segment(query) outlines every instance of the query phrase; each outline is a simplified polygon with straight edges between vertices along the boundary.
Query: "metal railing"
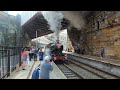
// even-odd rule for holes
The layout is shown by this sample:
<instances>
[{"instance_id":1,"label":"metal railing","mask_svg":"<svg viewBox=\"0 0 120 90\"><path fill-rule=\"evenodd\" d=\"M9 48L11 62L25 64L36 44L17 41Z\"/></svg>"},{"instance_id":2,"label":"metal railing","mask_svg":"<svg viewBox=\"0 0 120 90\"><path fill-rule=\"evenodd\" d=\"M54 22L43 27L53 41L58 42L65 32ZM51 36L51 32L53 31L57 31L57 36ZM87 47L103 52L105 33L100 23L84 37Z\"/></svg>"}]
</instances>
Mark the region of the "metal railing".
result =
<instances>
[{"instance_id":1,"label":"metal railing","mask_svg":"<svg viewBox=\"0 0 120 90\"><path fill-rule=\"evenodd\" d=\"M12 47L4 46L0 46L0 78L3 79L6 77L10 76L11 72L15 70L16 69L16 65L19 64L20 67L21 63L21 53L20 55L21 48L19 47Z\"/></svg>"}]
</instances>

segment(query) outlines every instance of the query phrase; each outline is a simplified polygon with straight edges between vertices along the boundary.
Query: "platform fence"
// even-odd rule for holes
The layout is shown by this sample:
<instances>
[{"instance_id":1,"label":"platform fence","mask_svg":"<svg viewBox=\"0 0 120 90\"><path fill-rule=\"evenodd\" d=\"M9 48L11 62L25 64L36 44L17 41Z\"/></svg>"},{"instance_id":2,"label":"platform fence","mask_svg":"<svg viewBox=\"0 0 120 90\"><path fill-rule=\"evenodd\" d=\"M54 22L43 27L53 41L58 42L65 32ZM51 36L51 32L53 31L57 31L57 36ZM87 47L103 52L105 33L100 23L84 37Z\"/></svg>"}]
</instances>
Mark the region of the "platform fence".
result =
<instances>
[{"instance_id":1,"label":"platform fence","mask_svg":"<svg viewBox=\"0 0 120 90\"><path fill-rule=\"evenodd\" d=\"M4 46L0 46L0 78L3 79L6 77L9 77L12 72L16 69L16 65L19 65L20 67L21 63L21 52L20 54L21 48L19 47L12 47Z\"/></svg>"}]
</instances>

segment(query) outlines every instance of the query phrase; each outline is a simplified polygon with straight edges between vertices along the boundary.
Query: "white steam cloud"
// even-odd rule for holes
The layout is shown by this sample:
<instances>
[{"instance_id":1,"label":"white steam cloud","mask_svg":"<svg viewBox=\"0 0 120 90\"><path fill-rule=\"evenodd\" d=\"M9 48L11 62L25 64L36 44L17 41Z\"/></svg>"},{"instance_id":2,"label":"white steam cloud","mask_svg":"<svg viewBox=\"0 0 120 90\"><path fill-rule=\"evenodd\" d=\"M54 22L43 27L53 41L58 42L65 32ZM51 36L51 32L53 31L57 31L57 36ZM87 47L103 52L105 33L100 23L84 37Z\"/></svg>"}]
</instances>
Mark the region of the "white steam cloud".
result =
<instances>
[{"instance_id":1,"label":"white steam cloud","mask_svg":"<svg viewBox=\"0 0 120 90\"><path fill-rule=\"evenodd\" d=\"M85 20L83 16L81 15L80 11L63 11L61 12L65 15L63 16L70 21L72 26L73 26L79 30L83 29L85 26Z\"/></svg>"},{"instance_id":2,"label":"white steam cloud","mask_svg":"<svg viewBox=\"0 0 120 90\"><path fill-rule=\"evenodd\" d=\"M59 36L60 30L62 26L61 23L64 16L63 15L60 11L42 11L42 13L44 17L48 22L48 23L50 26L50 30L52 30L53 31L55 36L54 37L55 41L58 40L59 40Z\"/></svg>"}]
</instances>

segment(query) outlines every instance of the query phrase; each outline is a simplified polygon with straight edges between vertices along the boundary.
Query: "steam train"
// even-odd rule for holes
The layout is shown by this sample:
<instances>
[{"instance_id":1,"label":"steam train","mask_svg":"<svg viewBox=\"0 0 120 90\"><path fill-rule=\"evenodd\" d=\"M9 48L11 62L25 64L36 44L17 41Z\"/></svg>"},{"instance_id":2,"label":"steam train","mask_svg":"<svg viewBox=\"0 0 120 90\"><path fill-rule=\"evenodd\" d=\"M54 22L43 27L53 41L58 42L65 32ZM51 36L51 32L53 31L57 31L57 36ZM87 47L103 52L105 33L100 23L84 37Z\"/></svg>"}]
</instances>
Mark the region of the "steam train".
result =
<instances>
[{"instance_id":1,"label":"steam train","mask_svg":"<svg viewBox=\"0 0 120 90\"><path fill-rule=\"evenodd\" d=\"M59 61L57 62L62 61L66 60L65 59L65 55L66 54L62 53L63 49L63 45L60 43L53 44L53 42L50 46L52 59L54 62Z\"/></svg>"}]
</instances>

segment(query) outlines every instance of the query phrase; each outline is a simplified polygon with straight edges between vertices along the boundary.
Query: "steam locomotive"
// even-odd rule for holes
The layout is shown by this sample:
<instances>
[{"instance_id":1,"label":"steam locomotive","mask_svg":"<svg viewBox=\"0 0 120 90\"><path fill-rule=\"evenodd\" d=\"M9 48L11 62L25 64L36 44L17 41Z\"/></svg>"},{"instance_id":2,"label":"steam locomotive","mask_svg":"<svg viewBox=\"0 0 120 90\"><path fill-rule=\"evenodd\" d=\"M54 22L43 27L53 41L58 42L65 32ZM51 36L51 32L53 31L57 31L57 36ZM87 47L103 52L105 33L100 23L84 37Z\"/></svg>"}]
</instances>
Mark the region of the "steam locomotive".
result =
<instances>
[{"instance_id":1,"label":"steam locomotive","mask_svg":"<svg viewBox=\"0 0 120 90\"><path fill-rule=\"evenodd\" d=\"M52 43L50 46L51 52L52 60L56 62L56 61L60 62L58 61L64 61L65 59L65 55L66 54L62 53L63 49L63 45L60 43L58 42L55 44Z\"/></svg>"}]
</instances>

